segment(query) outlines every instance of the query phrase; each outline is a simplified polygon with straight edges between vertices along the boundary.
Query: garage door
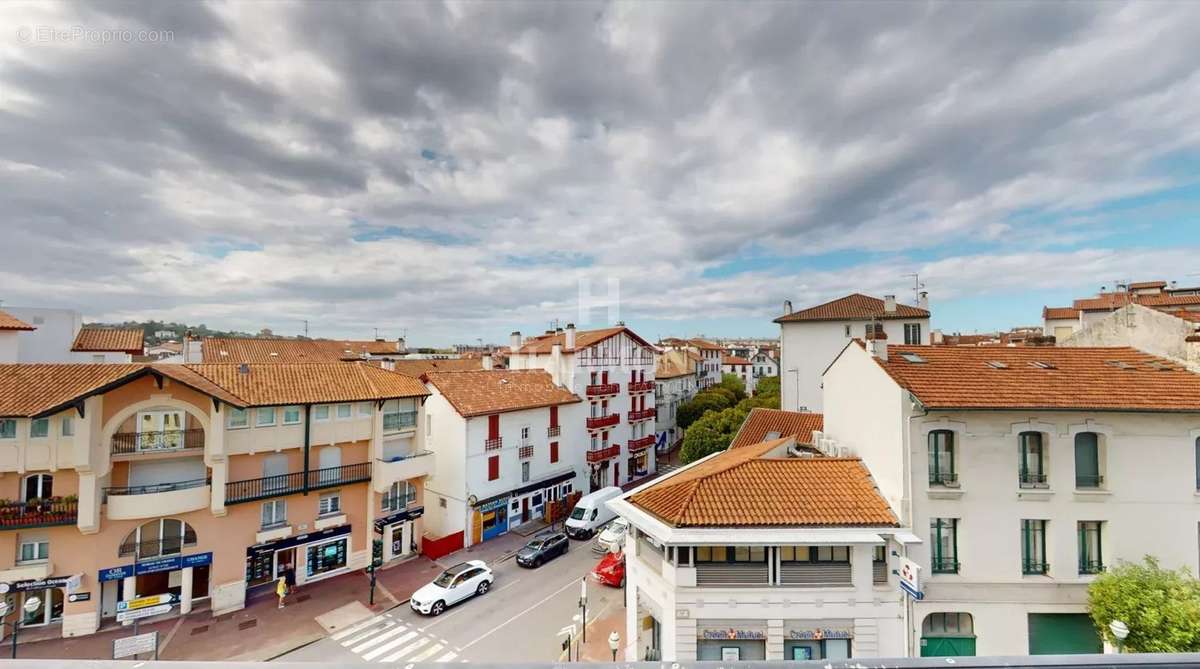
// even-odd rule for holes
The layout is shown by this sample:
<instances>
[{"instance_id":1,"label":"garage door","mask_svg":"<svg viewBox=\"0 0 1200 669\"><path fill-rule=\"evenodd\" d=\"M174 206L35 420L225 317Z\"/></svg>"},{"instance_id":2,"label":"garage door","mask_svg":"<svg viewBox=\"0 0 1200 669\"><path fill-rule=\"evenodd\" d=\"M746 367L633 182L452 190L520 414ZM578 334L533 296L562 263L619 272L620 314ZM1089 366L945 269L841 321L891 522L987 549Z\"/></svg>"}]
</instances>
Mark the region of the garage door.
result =
<instances>
[{"instance_id":1,"label":"garage door","mask_svg":"<svg viewBox=\"0 0 1200 669\"><path fill-rule=\"evenodd\" d=\"M1079 654L1103 652L1103 646L1090 617L1085 614L1032 614L1028 615L1029 651L1030 655L1049 654Z\"/></svg>"}]
</instances>

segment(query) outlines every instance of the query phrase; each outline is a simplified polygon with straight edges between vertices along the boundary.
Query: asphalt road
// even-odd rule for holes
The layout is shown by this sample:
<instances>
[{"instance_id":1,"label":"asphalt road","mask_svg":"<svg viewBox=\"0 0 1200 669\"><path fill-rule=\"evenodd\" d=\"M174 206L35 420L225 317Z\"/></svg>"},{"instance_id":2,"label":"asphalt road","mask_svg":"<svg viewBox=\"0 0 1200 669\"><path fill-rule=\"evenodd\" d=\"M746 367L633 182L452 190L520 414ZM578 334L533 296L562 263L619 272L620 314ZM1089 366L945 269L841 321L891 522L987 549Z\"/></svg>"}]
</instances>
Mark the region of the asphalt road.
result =
<instances>
[{"instance_id":1,"label":"asphalt road","mask_svg":"<svg viewBox=\"0 0 1200 669\"><path fill-rule=\"evenodd\" d=\"M580 582L601 557L591 550L592 542L571 541L570 552L534 570L520 568L512 558L491 566L497 576L490 593L466 600L436 618L419 615L406 604L281 657L280 661L441 662L483 661L500 662L538 661L553 662L560 658L562 638L557 636L560 629L572 623L572 617L579 613ZM588 622L622 605L622 590L588 582Z\"/></svg>"}]
</instances>

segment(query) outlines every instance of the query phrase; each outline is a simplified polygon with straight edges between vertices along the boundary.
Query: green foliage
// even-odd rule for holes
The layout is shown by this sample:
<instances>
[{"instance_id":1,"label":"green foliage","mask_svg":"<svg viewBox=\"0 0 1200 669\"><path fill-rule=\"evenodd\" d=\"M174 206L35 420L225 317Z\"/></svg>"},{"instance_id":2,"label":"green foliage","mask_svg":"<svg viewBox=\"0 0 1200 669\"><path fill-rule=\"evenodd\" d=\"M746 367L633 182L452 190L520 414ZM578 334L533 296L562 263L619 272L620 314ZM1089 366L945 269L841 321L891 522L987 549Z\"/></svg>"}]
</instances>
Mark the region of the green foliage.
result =
<instances>
[{"instance_id":1,"label":"green foliage","mask_svg":"<svg viewBox=\"0 0 1200 669\"><path fill-rule=\"evenodd\" d=\"M677 409L676 418L679 428L686 430L703 415L710 411L718 411L732 406L733 402L731 398L725 395L708 392L704 392L697 395L686 402L681 403Z\"/></svg>"},{"instance_id":2,"label":"green foliage","mask_svg":"<svg viewBox=\"0 0 1200 669\"><path fill-rule=\"evenodd\" d=\"M745 420L747 412L737 407L731 407L718 411L712 411L703 415L686 431L680 456L683 463L689 463L727 448Z\"/></svg>"},{"instance_id":3,"label":"green foliage","mask_svg":"<svg viewBox=\"0 0 1200 669\"><path fill-rule=\"evenodd\" d=\"M1130 631L1124 645L1127 652L1200 652L1200 584L1186 568L1175 570L1162 569L1154 557L1146 556L1143 563L1124 563L1098 576L1089 586L1089 613L1101 636L1111 644L1117 645L1108 625L1115 619L1126 623Z\"/></svg>"},{"instance_id":4,"label":"green foliage","mask_svg":"<svg viewBox=\"0 0 1200 669\"><path fill-rule=\"evenodd\" d=\"M735 397L734 403L738 402L746 397L745 384L739 376L732 374L723 374L722 379L716 387L726 389L732 392Z\"/></svg>"},{"instance_id":5,"label":"green foliage","mask_svg":"<svg viewBox=\"0 0 1200 669\"><path fill-rule=\"evenodd\" d=\"M731 390L722 386L718 385L710 388L700 393L700 395L713 394L721 396L725 398L727 403L727 407L735 405L741 398Z\"/></svg>"},{"instance_id":6,"label":"green foliage","mask_svg":"<svg viewBox=\"0 0 1200 669\"><path fill-rule=\"evenodd\" d=\"M780 380L779 376L765 376L758 379L755 388L755 396L772 396L779 397L781 393Z\"/></svg>"},{"instance_id":7,"label":"green foliage","mask_svg":"<svg viewBox=\"0 0 1200 669\"><path fill-rule=\"evenodd\" d=\"M780 409L780 401L778 396L772 396L756 395L753 397L749 397L739 402L736 406L739 410L749 413L751 409L756 408Z\"/></svg>"}]
</instances>

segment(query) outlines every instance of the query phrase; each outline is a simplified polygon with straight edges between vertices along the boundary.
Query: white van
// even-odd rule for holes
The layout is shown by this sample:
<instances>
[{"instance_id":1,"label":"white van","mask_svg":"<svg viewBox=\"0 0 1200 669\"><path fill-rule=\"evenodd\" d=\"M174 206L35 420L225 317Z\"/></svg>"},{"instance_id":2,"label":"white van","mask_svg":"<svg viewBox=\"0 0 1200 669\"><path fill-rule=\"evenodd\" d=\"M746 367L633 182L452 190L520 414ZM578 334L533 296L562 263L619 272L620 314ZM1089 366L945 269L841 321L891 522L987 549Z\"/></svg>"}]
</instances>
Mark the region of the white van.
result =
<instances>
[{"instance_id":1,"label":"white van","mask_svg":"<svg viewBox=\"0 0 1200 669\"><path fill-rule=\"evenodd\" d=\"M619 497L623 494L622 488L615 486L610 486L585 495L577 503L565 523L565 531L569 537L577 539L587 539L594 535L598 529L602 527L614 518L617 514L608 508L606 502Z\"/></svg>"}]
</instances>

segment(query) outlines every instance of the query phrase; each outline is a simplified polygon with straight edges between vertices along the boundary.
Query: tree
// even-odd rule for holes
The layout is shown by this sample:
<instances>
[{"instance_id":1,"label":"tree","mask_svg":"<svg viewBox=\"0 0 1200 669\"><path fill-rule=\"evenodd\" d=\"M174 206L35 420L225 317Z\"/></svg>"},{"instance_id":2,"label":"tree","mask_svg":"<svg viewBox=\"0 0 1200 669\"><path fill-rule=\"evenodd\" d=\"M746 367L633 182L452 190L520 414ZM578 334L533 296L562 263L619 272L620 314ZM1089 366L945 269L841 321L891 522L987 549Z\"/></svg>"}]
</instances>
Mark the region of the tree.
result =
<instances>
[{"instance_id":1,"label":"tree","mask_svg":"<svg viewBox=\"0 0 1200 669\"><path fill-rule=\"evenodd\" d=\"M676 420L679 428L686 430L705 413L711 411L719 411L729 407L733 403L724 395L705 392L697 395L685 402L681 403L677 409Z\"/></svg>"},{"instance_id":2,"label":"tree","mask_svg":"<svg viewBox=\"0 0 1200 669\"><path fill-rule=\"evenodd\" d=\"M1123 647L1130 652L1200 652L1200 582L1193 578L1187 568L1176 570L1162 569L1155 558L1146 555L1142 563L1124 563L1098 576L1089 586L1089 613L1100 635L1111 644L1117 645L1108 626L1114 619L1124 622L1130 630Z\"/></svg>"},{"instance_id":3,"label":"tree","mask_svg":"<svg viewBox=\"0 0 1200 669\"><path fill-rule=\"evenodd\" d=\"M778 396L769 396L758 395L741 400L735 407L749 414L751 409L756 408L780 409L780 402Z\"/></svg>"},{"instance_id":4,"label":"tree","mask_svg":"<svg viewBox=\"0 0 1200 669\"><path fill-rule=\"evenodd\" d=\"M745 384L739 376L732 374L723 374L722 379L716 388L721 389L726 389L733 393L734 397L734 403L738 402L746 397Z\"/></svg>"},{"instance_id":5,"label":"tree","mask_svg":"<svg viewBox=\"0 0 1200 669\"><path fill-rule=\"evenodd\" d=\"M700 393L700 395L711 394L719 395L725 398L727 402L726 406L732 406L742 399L731 390L721 385L716 385Z\"/></svg>"},{"instance_id":6,"label":"tree","mask_svg":"<svg viewBox=\"0 0 1200 669\"><path fill-rule=\"evenodd\" d=\"M723 450L727 449L746 418L747 412L736 407L732 407L717 411L712 411L705 414L690 427L685 434L683 445L680 455L681 461L686 464Z\"/></svg>"},{"instance_id":7,"label":"tree","mask_svg":"<svg viewBox=\"0 0 1200 669\"><path fill-rule=\"evenodd\" d=\"M765 376L758 379L755 390L755 396L765 395L778 397L781 393L780 380L779 376Z\"/></svg>"}]
</instances>

